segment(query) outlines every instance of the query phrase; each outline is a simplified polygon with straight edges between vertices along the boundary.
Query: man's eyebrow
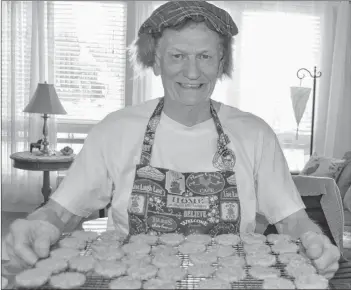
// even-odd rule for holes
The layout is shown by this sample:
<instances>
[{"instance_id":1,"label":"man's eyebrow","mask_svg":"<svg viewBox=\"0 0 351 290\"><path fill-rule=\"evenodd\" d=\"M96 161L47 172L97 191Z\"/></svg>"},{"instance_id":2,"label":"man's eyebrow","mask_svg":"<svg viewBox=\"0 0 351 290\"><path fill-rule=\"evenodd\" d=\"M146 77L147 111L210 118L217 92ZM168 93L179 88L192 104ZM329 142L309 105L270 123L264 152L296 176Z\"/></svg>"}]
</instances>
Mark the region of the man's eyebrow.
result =
<instances>
[{"instance_id":1,"label":"man's eyebrow","mask_svg":"<svg viewBox=\"0 0 351 290\"><path fill-rule=\"evenodd\" d=\"M181 53L185 53L186 54L187 52L178 48L172 48L168 51L173 52L171 51L176 51ZM207 53L212 52L210 50L206 49L204 50L196 52L198 53L202 53L200 54L204 53Z\"/></svg>"}]
</instances>

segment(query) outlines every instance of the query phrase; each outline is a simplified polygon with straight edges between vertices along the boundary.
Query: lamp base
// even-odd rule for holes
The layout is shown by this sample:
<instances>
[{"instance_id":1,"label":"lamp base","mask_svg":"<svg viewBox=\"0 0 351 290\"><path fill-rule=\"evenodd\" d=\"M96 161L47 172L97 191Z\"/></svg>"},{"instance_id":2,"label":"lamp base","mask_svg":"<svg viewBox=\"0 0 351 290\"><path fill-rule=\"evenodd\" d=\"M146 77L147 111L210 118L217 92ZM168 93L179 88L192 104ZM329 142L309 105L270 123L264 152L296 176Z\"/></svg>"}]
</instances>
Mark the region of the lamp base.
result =
<instances>
[{"instance_id":1,"label":"lamp base","mask_svg":"<svg viewBox=\"0 0 351 290\"><path fill-rule=\"evenodd\" d=\"M39 150L32 153L38 156L51 156L56 155L56 151L54 150L49 149L45 150L41 149L42 150Z\"/></svg>"}]
</instances>

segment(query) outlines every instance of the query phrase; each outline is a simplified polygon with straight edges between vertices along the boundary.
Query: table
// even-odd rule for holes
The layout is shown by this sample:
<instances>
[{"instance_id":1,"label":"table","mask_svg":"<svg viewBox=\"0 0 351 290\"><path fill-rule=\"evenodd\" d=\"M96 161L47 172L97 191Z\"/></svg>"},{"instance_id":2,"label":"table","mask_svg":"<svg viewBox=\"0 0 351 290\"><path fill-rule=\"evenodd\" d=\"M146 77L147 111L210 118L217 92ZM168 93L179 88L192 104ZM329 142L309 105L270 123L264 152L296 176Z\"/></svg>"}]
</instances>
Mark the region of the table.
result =
<instances>
[{"instance_id":1,"label":"table","mask_svg":"<svg viewBox=\"0 0 351 290\"><path fill-rule=\"evenodd\" d=\"M43 171L43 185L41 191L43 195L44 199L44 203L46 203L51 193L52 189L50 185L50 171L56 171L67 170L71 165L74 160L75 156L74 154L68 156L64 155L60 152L54 152L54 155L46 156L41 154L37 152L30 153L28 150L23 152L19 152L13 153L10 157L13 161L13 167L18 169L34 171Z\"/></svg>"}]
</instances>

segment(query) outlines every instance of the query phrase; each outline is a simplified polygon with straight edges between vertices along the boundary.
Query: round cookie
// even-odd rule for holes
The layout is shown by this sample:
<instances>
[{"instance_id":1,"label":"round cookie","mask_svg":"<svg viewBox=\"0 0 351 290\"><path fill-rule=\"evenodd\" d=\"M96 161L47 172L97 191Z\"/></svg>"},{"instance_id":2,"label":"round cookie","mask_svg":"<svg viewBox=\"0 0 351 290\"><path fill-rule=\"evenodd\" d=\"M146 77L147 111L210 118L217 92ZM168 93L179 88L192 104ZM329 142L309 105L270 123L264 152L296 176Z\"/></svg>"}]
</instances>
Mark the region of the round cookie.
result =
<instances>
[{"instance_id":1,"label":"round cookie","mask_svg":"<svg viewBox=\"0 0 351 290\"><path fill-rule=\"evenodd\" d=\"M99 237L101 240L106 241L124 241L126 237L125 235L118 234L117 231L113 230L109 230L109 231L102 232Z\"/></svg>"},{"instance_id":2,"label":"round cookie","mask_svg":"<svg viewBox=\"0 0 351 290\"><path fill-rule=\"evenodd\" d=\"M294 244L296 243L288 242L278 242L273 245L272 246L272 250L273 252L278 254L287 253L297 253L299 249L298 245Z\"/></svg>"},{"instance_id":3,"label":"round cookie","mask_svg":"<svg viewBox=\"0 0 351 290\"><path fill-rule=\"evenodd\" d=\"M102 261L95 263L94 269L97 274L108 278L118 277L123 275L125 274L127 270L127 266L125 263L112 261Z\"/></svg>"},{"instance_id":4,"label":"round cookie","mask_svg":"<svg viewBox=\"0 0 351 290\"><path fill-rule=\"evenodd\" d=\"M181 264L181 260L178 256L172 255L174 256L157 255L153 258L152 262L154 265L160 268L167 266L174 266L174 267L182 265Z\"/></svg>"},{"instance_id":5,"label":"round cookie","mask_svg":"<svg viewBox=\"0 0 351 290\"><path fill-rule=\"evenodd\" d=\"M168 233L160 236L159 239L160 243L171 246L177 246L184 242L185 238L182 234L172 233Z\"/></svg>"},{"instance_id":6,"label":"round cookie","mask_svg":"<svg viewBox=\"0 0 351 290\"><path fill-rule=\"evenodd\" d=\"M186 255L187 254L192 254L204 252L206 251L206 246L202 244L198 243L186 242L179 246L179 252Z\"/></svg>"},{"instance_id":7,"label":"round cookie","mask_svg":"<svg viewBox=\"0 0 351 290\"><path fill-rule=\"evenodd\" d=\"M34 269L29 269L22 272L15 276L15 281L17 286L26 288L30 288L39 287L45 284L49 279L52 273L48 270L43 269L39 268L32 268Z\"/></svg>"},{"instance_id":8,"label":"round cookie","mask_svg":"<svg viewBox=\"0 0 351 290\"><path fill-rule=\"evenodd\" d=\"M152 260L151 256L141 255L143 256L126 256L122 258L122 262L126 264L126 265L130 267L135 265L136 266L148 265L151 264Z\"/></svg>"},{"instance_id":9,"label":"round cookie","mask_svg":"<svg viewBox=\"0 0 351 290\"><path fill-rule=\"evenodd\" d=\"M150 245L149 245L145 243L129 243L122 246L122 250L127 254L130 255L146 255L150 253L151 249Z\"/></svg>"},{"instance_id":10,"label":"round cookie","mask_svg":"<svg viewBox=\"0 0 351 290\"><path fill-rule=\"evenodd\" d=\"M297 278L301 276L311 275L316 273L316 269L310 264L305 263L297 262L290 261L285 268L287 273L291 276Z\"/></svg>"},{"instance_id":11,"label":"round cookie","mask_svg":"<svg viewBox=\"0 0 351 290\"><path fill-rule=\"evenodd\" d=\"M70 259L68 263L70 269L75 270L79 272L88 272L94 269L94 266L96 262L94 258L91 256L77 256L79 257L74 257Z\"/></svg>"},{"instance_id":12,"label":"round cookie","mask_svg":"<svg viewBox=\"0 0 351 290\"><path fill-rule=\"evenodd\" d=\"M145 243L151 245L152 245L156 244L158 240L158 236L145 234L137 234L139 235L135 235L131 236L129 242L132 243Z\"/></svg>"},{"instance_id":13,"label":"round cookie","mask_svg":"<svg viewBox=\"0 0 351 290\"><path fill-rule=\"evenodd\" d=\"M250 254L255 254L260 253L260 254L264 253L268 253L267 254L271 252L271 248L268 245L264 244L244 244L243 248L245 253L249 255Z\"/></svg>"},{"instance_id":14,"label":"round cookie","mask_svg":"<svg viewBox=\"0 0 351 290\"><path fill-rule=\"evenodd\" d=\"M244 244L252 244L257 243L261 244L265 242L266 242L266 237L264 235L256 233L243 233L239 235L241 239Z\"/></svg>"},{"instance_id":15,"label":"round cookie","mask_svg":"<svg viewBox=\"0 0 351 290\"><path fill-rule=\"evenodd\" d=\"M239 266L235 267L225 267L221 268L216 271L216 277L223 280L223 281L230 282L235 282L244 279L246 276L246 272L244 268Z\"/></svg>"},{"instance_id":16,"label":"round cookie","mask_svg":"<svg viewBox=\"0 0 351 290\"><path fill-rule=\"evenodd\" d=\"M145 265L141 266L133 265L127 271L128 275L134 279L146 280L155 277L158 271L158 269L156 266L152 265Z\"/></svg>"},{"instance_id":17,"label":"round cookie","mask_svg":"<svg viewBox=\"0 0 351 290\"><path fill-rule=\"evenodd\" d=\"M293 282L287 279L278 277L270 277L272 278L268 278L264 279L263 286L262 284L263 289L295 289L295 286ZM301 288L304 289L306 288Z\"/></svg>"},{"instance_id":18,"label":"round cookie","mask_svg":"<svg viewBox=\"0 0 351 290\"><path fill-rule=\"evenodd\" d=\"M276 258L274 255L262 253L263 254L257 253L255 254L250 254L246 256L246 260L248 265L255 266L263 266L268 267L274 265L276 262Z\"/></svg>"},{"instance_id":19,"label":"round cookie","mask_svg":"<svg viewBox=\"0 0 351 290\"><path fill-rule=\"evenodd\" d=\"M228 257L220 258L218 264L222 267L236 267L238 266L243 267L245 264L245 260L243 257L235 256L230 256Z\"/></svg>"},{"instance_id":20,"label":"round cookie","mask_svg":"<svg viewBox=\"0 0 351 290\"><path fill-rule=\"evenodd\" d=\"M118 241L111 242L105 241L98 240L100 241L96 241L91 244L91 249L96 252L104 251L108 251L112 250L112 251L116 249L120 249L121 247L121 246Z\"/></svg>"},{"instance_id":21,"label":"round cookie","mask_svg":"<svg viewBox=\"0 0 351 290\"><path fill-rule=\"evenodd\" d=\"M78 230L73 232L72 231L71 237L74 237L83 240L87 242L91 242L97 239L98 238L98 234L97 232L89 231Z\"/></svg>"},{"instance_id":22,"label":"round cookie","mask_svg":"<svg viewBox=\"0 0 351 290\"><path fill-rule=\"evenodd\" d=\"M328 280L324 277L320 275L316 274L309 274L311 275L306 275L297 277L295 280L295 285L296 285L298 289L328 289Z\"/></svg>"},{"instance_id":23,"label":"round cookie","mask_svg":"<svg viewBox=\"0 0 351 290\"><path fill-rule=\"evenodd\" d=\"M275 278L280 276L280 271L276 269L271 267L257 266L252 266L249 270L249 274L253 277L258 279Z\"/></svg>"},{"instance_id":24,"label":"round cookie","mask_svg":"<svg viewBox=\"0 0 351 290\"><path fill-rule=\"evenodd\" d=\"M108 249L108 248L105 250L94 251L93 250L92 255L96 260L98 260L115 261L120 259L126 254L120 249Z\"/></svg>"},{"instance_id":25,"label":"round cookie","mask_svg":"<svg viewBox=\"0 0 351 290\"><path fill-rule=\"evenodd\" d=\"M205 264L210 265L217 262L217 254L214 252L207 252L203 253L189 254L189 259L194 265L201 264Z\"/></svg>"},{"instance_id":26,"label":"round cookie","mask_svg":"<svg viewBox=\"0 0 351 290\"><path fill-rule=\"evenodd\" d=\"M291 236L286 234L270 234L266 236L267 242L268 242L273 244L281 242L291 242L293 240Z\"/></svg>"},{"instance_id":27,"label":"round cookie","mask_svg":"<svg viewBox=\"0 0 351 290\"><path fill-rule=\"evenodd\" d=\"M142 285L142 283L140 280L136 280L128 276L123 276L111 281L109 284L109 288L112 289L141 289Z\"/></svg>"},{"instance_id":28,"label":"round cookie","mask_svg":"<svg viewBox=\"0 0 351 290\"><path fill-rule=\"evenodd\" d=\"M44 269L49 271L53 274L56 274L61 272L67 269L68 265L67 261L66 259L56 258L49 257L49 258L44 259L37 261L37 263L35 265L36 268Z\"/></svg>"},{"instance_id":29,"label":"round cookie","mask_svg":"<svg viewBox=\"0 0 351 290\"><path fill-rule=\"evenodd\" d=\"M232 246L228 246L220 245L219 246L210 250L211 251L215 251L218 257L222 258L234 255L236 251Z\"/></svg>"},{"instance_id":30,"label":"round cookie","mask_svg":"<svg viewBox=\"0 0 351 290\"><path fill-rule=\"evenodd\" d=\"M60 258L64 259L68 261L70 258L75 257L80 255L80 253L77 249L67 248L59 248L55 249L50 252L50 256L53 258Z\"/></svg>"},{"instance_id":31,"label":"round cookie","mask_svg":"<svg viewBox=\"0 0 351 290\"><path fill-rule=\"evenodd\" d=\"M179 281L185 279L187 275L187 273L185 269L181 267L175 267L167 266L159 269L157 276L161 279L167 280L168 279L175 281Z\"/></svg>"},{"instance_id":32,"label":"round cookie","mask_svg":"<svg viewBox=\"0 0 351 290\"><path fill-rule=\"evenodd\" d=\"M50 278L50 283L54 288L67 289L72 289L77 288L85 284L86 279L85 275L77 272L65 272L67 273L63 273L56 275L55 275Z\"/></svg>"},{"instance_id":33,"label":"round cookie","mask_svg":"<svg viewBox=\"0 0 351 290\"><path fill-rule=\"evenodd\" d=\"M198 264L199 265L189 266L188 269L188 274L192 275L193 277L200 278L206 278L212 276L215 271L215 267L214 267L210 265Z\"/></svg>"},{"instance_id":34,"label":"round cookie","mask_svg":"<svg viewBox=\"0 0 351 290\"><path fill-rule=\"evenodd\" d=\"M210 244L212 241L212 237L210 235L202 234L191 234L186 237L187 242L197 243L201 244L206 245Z\"/></svg>"},{"instance_id":35,"label":"round cookie","mask_svg":"<svg viewBox=\"0 0 351 290\"><path fill-rule=\"evenodd\" d=\"M143 287L143 289L176 289L176 283L173 281L163 280L154 278L144 282Z\"/></svg>"},{"instance_id":36,"label":"round cookie","mask_svg":"<svg viewBox=\"0 0 351 290\"><path fill-rule=\"evenodd\" d=\"M199 283L198 289L231 289L231 285L228 283L222 280L215 278L211 279L201 280Z\"/></svg>"},{"instance_id":37,"label":"round cookie","mask_svg":"<svg viewBox=\"0 0 351 290\"><path fill-rule=\"evenodd\" d=\"M72 237L66 237L58 242L59 246L62 248L71 248L79 250L81 250L85 249L86 245L86 241L78 238Z\"/></svg>"},{"instance_id":38,"label":"round cookie","mask_svg":"<svg viewBox=\"0 0 351 290\"><path fill-rule=\"evenodd\" d=\"M240 238L238 235L232 234L221 234L223 235L219 235L214 238L214 241L218 244L226 246L236 246L239 242L240 244Z\"/></svg>"},{"instance_id":39,"label":"round cookie","mask_svg":"<svg viewBox=\"0 0 351 290\"><path fill-rule=\"evenodd\" d=\"M156 255L176 255L178 253L178 249L174 247L167 245L165 245L161 244L156 246L151 249L151 254Z\"/></svg>"},{"instance_id":40,"label":"round cookie","mask_svg":"<svg viewBox=\"0 0 351 290\"><path fill-rule=\"evenodd\" d=\"M306 257L296 253L283 253L279 255L278 258L279 261L284 264L288 264L289 262L294 261L304 263L310 263L310 260Z\"/></svg>"}]
</instances>

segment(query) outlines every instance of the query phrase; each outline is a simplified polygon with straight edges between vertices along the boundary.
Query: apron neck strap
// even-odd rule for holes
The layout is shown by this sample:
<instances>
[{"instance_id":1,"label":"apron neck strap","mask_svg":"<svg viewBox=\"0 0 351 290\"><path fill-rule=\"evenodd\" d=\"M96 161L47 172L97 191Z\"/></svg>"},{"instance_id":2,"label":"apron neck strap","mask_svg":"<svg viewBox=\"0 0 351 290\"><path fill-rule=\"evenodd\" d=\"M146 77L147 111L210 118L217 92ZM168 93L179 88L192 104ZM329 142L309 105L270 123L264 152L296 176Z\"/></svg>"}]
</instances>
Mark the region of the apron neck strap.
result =
<instances>
[{"instance_id":1,"label":"apron neck strap","mask_svg":"<svg viewBox=\"0 0 351 290\"><path fill-rule=\"evenodd\" d=\"M160 121L161 115L164 105L164 97L162 97L159 102L150 118L145 132L144 137L141 155L140 164L145 165L145 166L150 164L153 144L154 144L155 135L157 127ZM224 133L223 128L213 104L212 100L210 100L210 110L212 118L215 124L216 129L219 137L217 144L218 148L225 148L230 142L228 136Z\"/></svg>"}]
</instances>

